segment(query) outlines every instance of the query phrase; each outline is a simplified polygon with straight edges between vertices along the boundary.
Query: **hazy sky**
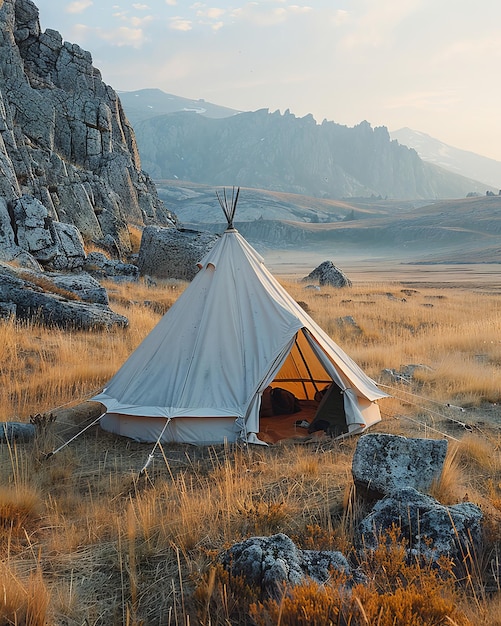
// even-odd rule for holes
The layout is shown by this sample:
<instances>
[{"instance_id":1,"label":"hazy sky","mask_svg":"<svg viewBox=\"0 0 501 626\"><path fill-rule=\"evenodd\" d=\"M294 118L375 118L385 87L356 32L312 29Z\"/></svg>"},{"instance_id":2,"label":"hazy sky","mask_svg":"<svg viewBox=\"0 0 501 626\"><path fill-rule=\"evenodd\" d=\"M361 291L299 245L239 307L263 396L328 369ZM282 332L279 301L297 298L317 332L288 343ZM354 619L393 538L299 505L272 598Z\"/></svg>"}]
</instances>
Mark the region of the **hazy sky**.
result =
<instances>
[{"instance_id":1,"label":"hazy sky","mask_svg":"<svg viewBox=\"0 0 501 626\"><path fill-rule=\"evenodd\" d=\"M288 109L299 118L311 112L319 124L325 118L351 127L366 119L373 127L384 125L391 131L406 126L430 135L453 146L501 160L501 0L285 0L192 2L188 0L144 0L115 3L104 0L34 0L40 11L41 27L57 29L65 39L91 52L95 66L101 70L104 81L119 92L156 87L174 95L198 99L241 110L267 108L272 111Z\"/></svg>"}]
</instances>

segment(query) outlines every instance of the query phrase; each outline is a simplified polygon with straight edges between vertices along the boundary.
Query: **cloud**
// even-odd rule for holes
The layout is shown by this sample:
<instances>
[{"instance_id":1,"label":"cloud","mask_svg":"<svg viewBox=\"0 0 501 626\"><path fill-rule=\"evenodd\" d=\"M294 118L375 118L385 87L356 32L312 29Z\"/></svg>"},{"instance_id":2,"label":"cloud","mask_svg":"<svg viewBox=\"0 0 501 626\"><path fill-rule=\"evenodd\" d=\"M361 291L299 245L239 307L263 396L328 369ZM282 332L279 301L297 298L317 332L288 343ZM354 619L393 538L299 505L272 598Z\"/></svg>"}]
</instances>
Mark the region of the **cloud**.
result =
<instances>
[{"instance_id":1,"label":"cloud","mask_svg":"<svg viewBox=\"0 0 501 626\"><path fill-rule=\"evenodd\" d=\"M81 43L88 41L97 39L105 42L114 47L129 47L137 49L141 47L145 42L146 38L143 30L139 28L132 28L124 26L114 29L109 29L105 30L99 27L92 27L82 24L75 24L72 28L72 34L73 38Z\"/></svg>"},{"instance_id":2,"label":"cloud","mask_svg":"<svg viewBox=\"0 0 501 626\"><path fill-rule=\"evenodd\" d=\"M179 17L173 17L170 21L169 27L173 30L185 32L192 30L192 24L191 20L189 20Z\"/></svg>"},{"instance_id":3,"label":"cloud","mask_svg":"<svg viewBox=\"0 0 501 626\"><path fill-rule=\"evenodd\" d=\"M220 17L225 14L226 10L221 8L217 8L213 7L215 8L210 8L205 11L205 16L211 19L216 19ZM200 10L197 14L202 13Z\"/></svg>"},{"instance_id":4,"label":"cloud","mask_svg":"<svg viewBox=\"0 0 501 626\"><path fill-rule=\"evenodd\" d=\"M177 0L165 0L165 4L169 6L176 6L177 4Z\"/></svg>"},{"instance_id":5,"label":"cloud","mask_svg":"<svg viewBox=\"0 0 501 626\"><path fill-rule=\"evenodd\" d=\"M134 16L126 19L126 20L132 27L136 28L140 28L145 26L149 23L153 21L153 19L154 19L152 15L147 15L149 16L139 17L134 17Z\"/></svg>"},{"instance_id":6,"label":"cloud","mask_svg":"<svg viewBox=\"0 0 501 626\"><path fill-rule=\"evenodd\" d=\"M136 3L131 5L133 6L132 7L137 10L147 10L151 7L147 6L149 5Z\"/></svg>"},{"instance_id":7,"label":"cloud","mask_svg":"<svg viewBox=\"0 0 501 626\"><path fill-rule=\"evenodd\" d=\"M65 11L66 13L75 14L81 13L94 4L91 0L77 0L72 2L66 7Z\"/></svg>"}]
</instances>

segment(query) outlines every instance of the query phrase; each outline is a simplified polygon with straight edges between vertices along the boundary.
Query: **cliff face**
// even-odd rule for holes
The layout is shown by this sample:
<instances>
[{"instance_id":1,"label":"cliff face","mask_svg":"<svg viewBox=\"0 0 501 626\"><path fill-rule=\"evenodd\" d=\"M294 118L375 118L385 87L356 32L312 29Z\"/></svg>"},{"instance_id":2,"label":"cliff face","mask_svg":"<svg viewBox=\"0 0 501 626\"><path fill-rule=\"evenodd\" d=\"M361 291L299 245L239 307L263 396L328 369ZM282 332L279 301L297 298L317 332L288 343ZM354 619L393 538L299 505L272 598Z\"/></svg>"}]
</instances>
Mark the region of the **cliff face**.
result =
<instances>
[{"instance_id":1,"label":"cliff face","mask_svg":"<svg viewBox=\"0 0 501 626\"><path fill-rule=\"evenodd\" d=\"M76 45L62 41L60 33L49 29L41 33L38 8L29 0L0 0L0 198L4 199L8 207L23 195L34 196L47 208L49 219L75 225L86 240L103 241L111 238L121 253L131 250L127 223L143 224L154 223L172 225L176 220L159 199L149 175L142 171L134 133L126 118L117 94L103 82L99 71L93 67L91 55Z\"/></svg>"},{"instance_id":2,"label":"cliff face","mask_svg":"<svg viewBox=\"0 0 501 626\"><path fill-rule=\"evenodd\" d=\"M244 113L221 119L210 119L192 112L178 112L143 120L134 125L144 165L155 179L183 180L216 186L232 184L323 198L341 198L378 196L402 199L428 199L464 197L470 190L485 193L485 185L459 176L422 161L416 152L391 140L386 127L372 128L368 122L362 122L353 128L326 121L318 125L311 114L299 119L290 113L269 112L264 110Z\"/></svg>"}]
</instances>

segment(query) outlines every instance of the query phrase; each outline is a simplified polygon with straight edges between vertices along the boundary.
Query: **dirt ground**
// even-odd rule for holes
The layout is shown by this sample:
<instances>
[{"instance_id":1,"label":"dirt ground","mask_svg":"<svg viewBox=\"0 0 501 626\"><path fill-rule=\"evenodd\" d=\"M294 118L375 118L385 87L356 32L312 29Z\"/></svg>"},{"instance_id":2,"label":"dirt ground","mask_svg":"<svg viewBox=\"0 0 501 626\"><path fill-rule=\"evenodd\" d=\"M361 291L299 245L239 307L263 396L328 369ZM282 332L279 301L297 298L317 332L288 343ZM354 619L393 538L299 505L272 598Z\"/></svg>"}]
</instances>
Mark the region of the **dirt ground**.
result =
<instances>
[{"instance_id":1,"label":"dirt ground","mask_svg":"<svg viewBox=\"0 0 501 626\"><path fill-rule=\"evenodd\" d=\"M321 263L326 260L331 260L338 267L355 283L384 283L397 281L409 286L479 289L501 294L501 264L496 263L462 264L420 264L388 258L364 258L342 254L338 257L334 254L329 257L325 257L325 251L321 253L289 251L270 251L263 255L266 266L277 277L293 280L306 276Z\"/></svg>"}]
</instances>

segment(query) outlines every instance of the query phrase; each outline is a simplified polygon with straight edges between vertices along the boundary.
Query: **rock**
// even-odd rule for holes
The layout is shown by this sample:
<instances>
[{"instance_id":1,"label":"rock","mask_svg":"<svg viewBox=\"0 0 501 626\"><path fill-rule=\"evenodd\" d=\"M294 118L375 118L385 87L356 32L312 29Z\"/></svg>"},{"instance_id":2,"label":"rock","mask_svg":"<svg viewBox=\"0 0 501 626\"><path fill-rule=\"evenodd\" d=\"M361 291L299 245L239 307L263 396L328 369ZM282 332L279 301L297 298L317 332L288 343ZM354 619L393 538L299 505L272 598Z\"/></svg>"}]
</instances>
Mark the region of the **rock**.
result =
<instances>
[{"instance_id":1,"label":"rock","mask_svg":"<svg viewBox=\"0 0 501 626\"><path fill-rule=\"evenodd\" d=\"M83 240L79 230L73 225L60 222L52 222L51 227L58 250L57 254L51 264L54 269L72 271L81 270L85 262L86 257Z\"/></svg>"},{"instance_id":2,"label":"rock","mask_svg":"<svg viewBox=\"0 0 501 626\"><path fill-rule=\"evenodd\" d=\"M219 237L208 232L185 229L165 228L154 226L147 226L143 231L139 253L138 264L140 274L154 276L158 278L174 278L191 281L198 271L197 264L212 247Z\"/></svg>"},{"instance_id":3,"label":"rock","mask_svg":"<svg viewBox=\"0 0 501 626\"><path fill-rule=\"evenodd\" d=\"M54 240L48 226L48 212L45 206L38 200L29 195L25 195L14 201L12 209L13 223L13 227L19 247L28 252L38 261L43 264L50 262L60 252L57 244Z\"/></svg>"},{"instance_id":4,"label":"rock","mask_svg":"<svg viewBox=\"0 0 501 626\"><path fill-rule=\"evenodd\" d=\"M9 302L0 302L0 319L6 320L12 318L16 316L16 307L15 303Z\"/></svg>"},{"instance_id":5,"label":"rock","mask_svg":"<svg viewBox=\"0 0 501 626\"><path fill-rule=\"evenodd\" d=\"M114 312L107 306L103 304L88 303L78 300L68 300L55 291L50 290L51 282L43 273L37 274L9 266L4 263L0 262L0 302L15 304L15 314L17 319L33 320L46 325L90 330L99 328L124 327L128 325L128 319Z\"/></svg>"},{"instance_id":6,"label":"rock","mask_svg":"<svg viewBox=\"0 0 501 626\"><path fill-rule=\"evenodd\" d=\"M177 221L159 199L154 185L148 174L142 170L135 135L125 115L119 98L114 90L103 82L99 70L93 66L91 54L77 45L65 42L56 30L41 31L37 6L29 0L3 0L0 12L0 133L0 197L15 207L11 217L15 220L24 212L23 219L28 226L15 235L14 244L31 253L43 263L58 259L54 269L70 269L73 255L61 252L71 263L62 267L48 236L48 229L41 226L42 217L35 199L45 207L51 221L74 225L85 238L97 240L110 234L122 254L129 253L131 246L127 222L133 222L139 225L154 222L172 225ZM29 203L17 205L19 198L32 198ZM3 258L12 261L14 254Z\"/></svg>"},{"instance_id":7,"label":"rock","mask_svg":"<svg viewBox=\"0 0 501 626\"><path fill-rule=\"evenodd\" d=\"M17 422L0 422L0 442L24 442L31 441L35 436L35 427L33 424Z\"/></svg>"},{"instance_id":8,"label":"rock","mask_svg":"<svg viewBox=\"0 0 501 626\"><path fill-rule=\"evenodd\" d=\"M289 537L282 533L267 537L252 537L233 546L220 555L220 561L227 570L234 576L243 576L248 584L260 588L263 596L277 598L282 596L284 585L297 585L303 582L308 577L320 583L326 582L330 577L330 570L335 569L344 572L348 577L348 584L361 580L361 575L356 571L352 571L346 559L340 552L304 550L298 549Z\"/></svg>"},{"instance_id":9,"label":"rock","mask_svg":"<svg viewBox=\"0 0 501 626\"><path fill-rule=\"evenodd\" d=\"M357 334L362 334L362 331L360 327L352 316L344 316L336 319L336 321L339 327L347 329L351 329L353 331Z\"/></svg>"},{"instance_id":10,"label":"rock","mask_svg":"<svg viewBox=\"0 0 501 626\"><path fill-rule=\"evenodd\" d=\"M97 252L92 252L87 255L85 263L85 269L91 274L99 278L110 278L114 280L128 280L133 281L138 279L139 271L137 265L107 258L103 253Z\"/></svg>"},{"instance_id":11,"label":"rock","mask_svg":"<svg viewBox=\"0 0 501 626\"><path fill-rule=\"evenodd\" d=\"M82 238L76 226L55 221L50 217L47 209L40 201L29 195L23 195L11 204L10 211L5 201L0 202L0 242L3 246L2 258L8 261L17 260L24 253L35 261L29 265L38 269L42 266L68 270L81 269L86 257Z\"/></svg>"},{"instance_id":12,"label":"rock","mask_svg":"<svg viewBox=\"0 0 501 626\"><path fill-rule=\"evenodd\" d=\"M407 554L412 559L418 557L430 562L437 562L441 556L451 558L458 569L467 568L473 564L465 561L479 554L482 537L481 523L483 516L479 507L469 502L448 506L442 505L430 496L422 494L412 488L408 487L397 491L376 503L371 512L361 521L357 542L362 550L375 550L381 541L385 541L385 532L395 526L400 529L401 538L408 541Z\"/></svg>"},{"instance_id":13,"label":"rock","mask_svg":"<svg viewBox=\"0 0 501 626\"><path fill-rule=\"evenodd\" d=\"M50 273L46 272L43 276L53 284L57 288L73 294L81 300L85 302L107 305L110 303L106 289L100 285L98 281L86 272L64 274L60 273Z\"/></svg>"},{"instance_id":14,"label":"rock","mask_svg":"<svg viewBox=\"0 0 501 626\"><path fill-rule=\"evenodd\" d=\"M377 433L363 435L358 441L352 461L352 473L355 484L362 488L362 492L377 496L389 494L396 490L409 487L427 492L435 479L439 478L442 471L448 444L446 439L439 440L429 439L407 438L400 436Z\"/></svg>"},{"instance_id":15,"label":"rock","mask_svg":"<svg viewBox=\"0 0 501 626\"><path fill-rule=\"evenodd\" d=\"M320 286L333 286L338 288L352 285L351 281L347 278L345 274L330 261L324 261L306 277L301 280L306 281L318 281Z\"/></svg>"}]
</instances>

